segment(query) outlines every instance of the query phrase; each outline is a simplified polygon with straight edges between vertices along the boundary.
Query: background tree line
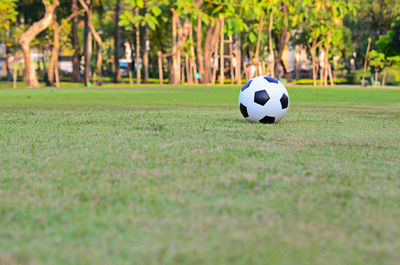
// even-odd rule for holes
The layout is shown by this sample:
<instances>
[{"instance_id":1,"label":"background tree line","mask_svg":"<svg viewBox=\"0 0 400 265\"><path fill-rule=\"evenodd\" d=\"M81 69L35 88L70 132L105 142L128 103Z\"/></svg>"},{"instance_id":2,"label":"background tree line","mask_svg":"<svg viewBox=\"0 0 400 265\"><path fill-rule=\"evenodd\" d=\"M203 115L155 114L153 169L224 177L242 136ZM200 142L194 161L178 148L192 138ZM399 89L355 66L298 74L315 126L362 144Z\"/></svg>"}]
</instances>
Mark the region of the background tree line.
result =
<instances>
[{"instance_id":1,"label":"background tree line","mask_svg":"<svg viewBox=\"0 0 400 265\"><path fill-rule=\"evenodd\" d=\"M60 51L71 54L73 65L71 80L75 82L83 82L88 85L92 82L100 84L105 76L112 76L112 82L121 83L121 75L119 59L125 56L129 49L132 62L128 77L135 76L137 83L148 82L151 77L163 80L165 73L170 83L222 83L227 79L240 84L250 63L258 74L268 74L275 77L287 74L289 70L281 60L288 43L304 48L310 59L314 86L319 82L325 85L333 85L339 69L348 74L360 68L363 73L373 72L378 80L380 73L384 84L388 69L399 64L400 46L400 22L399 18L400 0L307 0L301 1L289 0L94 0L3 0L0 4L0 43L6 44L7 70L9 76L18 74L15 66L19 57L23 57L24 67L23 76L31 88L39 86L38 75L50 85L58 85L60 80L58 61ZM45 55L41 62L34 64L31 59L32 48Z\"/></svg>"}]
</instances>

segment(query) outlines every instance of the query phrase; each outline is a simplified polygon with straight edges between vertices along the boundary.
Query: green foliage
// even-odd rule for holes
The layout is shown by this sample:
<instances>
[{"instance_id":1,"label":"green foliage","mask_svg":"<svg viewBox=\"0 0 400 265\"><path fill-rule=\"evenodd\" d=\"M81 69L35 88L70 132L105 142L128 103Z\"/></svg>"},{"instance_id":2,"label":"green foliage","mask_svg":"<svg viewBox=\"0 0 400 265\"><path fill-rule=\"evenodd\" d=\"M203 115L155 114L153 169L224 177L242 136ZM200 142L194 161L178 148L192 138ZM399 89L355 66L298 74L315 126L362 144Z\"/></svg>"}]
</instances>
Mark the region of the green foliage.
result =
<instances>
[{"instance_id":1,"label":"green foliage","mask_svg":"<svg viewBox=\"0 0 400 265\"><path fill-rule=\"evenodd\" d=\"M380 35L385 35L390 30L391 24L400 14L400 0L355 0L353 1L348 1L356 4L355 12L352 12L347 15L344 20L344 24L351 32L351 38L355 45L355 50L357 54L357 58L358 66L361 67L364 61L368 43L368 39L372 38L373 42L372 48L376 48L374 42L379 39ZM380 47L379 51L383 51Z\"/></svg>"},{"instance_id":2,"label":"green foliage","mask_svg":"<svg viewBox=\"0 0 400 265\"><path fill-rule=\"evenodd\" d=\"M160 5L161 6L168 2L165 0L160 1L156 0L150 0L146 1L140 0L124 0L124 3L130 8L124 11L121 15L119 25L128 29L134 26L138 25L142 26L147 25L154 31L159 24L158 19L162 12ZM135 9L136 8L144 9L144 15L138 14L136 16Z\"/></svg>"},{"instance_id":3,"label":"green foliage","mask_svg":"<svg viewBox=\"0 0 400 265\"><path fill-rule=\"evenodd\" d=\"M299 85L313 85L313 79L299 79L301 80L296 80L296 84ZM349 82L350 81L346 78L334 78L334 80L333 80L335 84L348 84ZM321 84L320 83L320 81L318 78L317 81L317 85Z\"/></svg>"},{"instance_id":4,"label":"green foliage","mask_svg":"<svg viewBox=\"0 0 400 265\"><path fill-rule=\"evenodd\" d=\"M15 23L17 15L15 0L1 0L0 3L0 34L4 35L6 31L10 29L13 23Z\"/></svg>"},{"instance_id":5,"label":"green foliage","mask_svg":"<svg viewBox=\"0 0 400 265\"><path fill-rule=\"evenodd\" d=\"M400 67L400 56L390 56L392 57L387 57L387 61L388 61L390 66L393 66Z\"/></svg>"},{"instance_id":6,"label":"green foliage","mask_svg":"<svg viewBox=\"0 0 400 265\"><path fill-rule=\"evenodd\" d=\"M400 85L400 66L387 66L389 67L385 68L386 76L386 83L389 85ZM384 75L383 71L379 74L379 78L382 80Z\"/></svg>"},{"instance_id":7,"label":"green foliage","mask_svg":"<svg viewBox=\"0 0 400 265\"><path fill-rule=\"evenodd\" d=\"M387 54L396 54L395 48L394 46L394 51L390 51L389 47L391 46L390 42L387 42L388 37L392 34L388 34L388 35L381 37L378 42L378 46L385 52L379 52L375 50L371 50L368 57L369 63L373 68L374 72L381 72L385 69L387 75L387 79L389 83L393 82L400 81L400 80L397 80L397 75L399 74L398 67L400 67L400 56L387 56ZM388 68L391 67L389 72ZM386 51L386 56L385 54Z\"/></svg>"},{"instance_id":8,"label":"green foliage","mask_svg":"<svg viewBox=\"0 0 400 265\"><path fill-rule=\"evenodd\" d=\"M350 74L347 75L348 82L349 84L353 84L360 85L360 81L363 75L364 71L363 69L353 70ZM370 77L371 75L370 69L369 66L366 72L366 77Z\"/></svg>"},{"instance_id":9,"label":"green foliage","mask_svg":"<svg viewBox=\"0 0 400 265\"><path fill-rule=\"evenodd\" d=\"M386 56L393 56L400 55L400 19L399 19L392 23L391 30L385 35L380 36L379 39L376 43L376 44L379 49L380 50L384 52Z\"/></svg>"},{"instance_id":10,"label":"green foliage","mask_svg":"<svg viewBox=\"0 0 400 265\"><path fill-rule=\"evenodd\" d=\"M329 58L336 57L335 64L344 65L348 68L350 59L356 50L356 68L362 67L368 36L373 39L371 49L385 53L384 64L382 69L396 63L389 57L398 56L400 52L400 22L398 18L400 13L400 0L356 0L352 1L340 0L180 0L121 0L120 26L122 26L121 39L132 43L132 28L147 26L151 30L147 32L151 42L149 54L151 75L157 71L157 50L170 54L171 42L171 7L178 13L181 23L191 22L195 31L198 16L203 24L201 35L203 43L207 26L216 22L223 15L225 19L225 35L232 35L242 41L242 53L245 57L250 56L254 53L259 34L260 18L263 24L260 36L260 57L264 58L267 54L269 42L268 36L269 18L271 14L273 18L272 31L272 48L277 52L283 31L287 29L290 34L290 43L309 48L315 44L317 56L330 35ZM0 2L0 23L1 41L9 47L18 47L18 33L23 26L29 25L43 17L44 11L42 1L20 0L5 0ZM114 17L116 1L92 0L95 28L103 30L102 39L109 44L107 48L111 51L115 29ZM70 14L70 0L61 1L57 11L58 21L62 24L64 18ZM51 32L47 30L42 32L31 45L42 51L47 44L46 36L51 36ZM70 28L66 27L62 34L62 40L63 51L70 52L71 48L69 44ZM196 35L193 43L185 42L184 47L186 51L190 44L196 44ZM79 38L82 38L83 23L79 27ZM109 65L111 70L112 58L103 62ZM141 9L136 16L136 8ZM121 53L123 48L121 44Z\"/></svg>"},{"instance_id":11,"label":"green foliage","mask_svg":"<svg viewBox=\"0 0 400 265\"><path fill-rule=\"evenodd\" d=\"M371 51L368 56L369 62L369 64L373 67L375 72L379 72L383 70L383 69L386 65L386 61L385 56L383 53L378 52L375 50L371 50Z\"/></svg>"},{"instance_id":12,"label":"green foliage","mask_svg":"<svg viewBox=\"0 0 400 265\"><path fill-rule=\"evenodd\" d=\"M303 15L303 22L302 26L304 31L308 32L309 37L308 41L311 42L315 39L326 38L329 32L331 32L331 39L333 44L336 45L341 42L342 38L342 32L343 26L342 21L345 16L354 9L354 5L351 2L342 0L328 1L323 1L307 0L302 2L301 6Z\"/></svg>"}]
</instances>

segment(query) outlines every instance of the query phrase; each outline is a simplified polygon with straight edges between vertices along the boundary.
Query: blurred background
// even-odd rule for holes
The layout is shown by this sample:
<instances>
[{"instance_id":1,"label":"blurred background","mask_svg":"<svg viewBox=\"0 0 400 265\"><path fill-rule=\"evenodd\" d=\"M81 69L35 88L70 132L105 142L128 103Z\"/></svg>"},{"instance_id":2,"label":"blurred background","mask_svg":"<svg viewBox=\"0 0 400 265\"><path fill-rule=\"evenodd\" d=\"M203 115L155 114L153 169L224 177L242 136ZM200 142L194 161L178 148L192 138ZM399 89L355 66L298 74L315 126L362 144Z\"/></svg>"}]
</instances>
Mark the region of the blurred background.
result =
<instances>
[{"instance_id":1,"label":"blurred background","mask_svg":"<svg viewBox=\"0 0 400 265\"><path fill-rule=\"evenodd\" d=\"M141 83L204 84L242 84L245 80L258 75L270 75L292 84L326 85L346 84L380 86L400 84L400 0L306 0L302 1L288 0L148 0L2 0L0 4L0 77L3 84L16 87L22 82L31 87L37 87L42 85L59 86L67 82L83 83L88 86L114 82L137 84Z\"/></svg>"}]
</instances>

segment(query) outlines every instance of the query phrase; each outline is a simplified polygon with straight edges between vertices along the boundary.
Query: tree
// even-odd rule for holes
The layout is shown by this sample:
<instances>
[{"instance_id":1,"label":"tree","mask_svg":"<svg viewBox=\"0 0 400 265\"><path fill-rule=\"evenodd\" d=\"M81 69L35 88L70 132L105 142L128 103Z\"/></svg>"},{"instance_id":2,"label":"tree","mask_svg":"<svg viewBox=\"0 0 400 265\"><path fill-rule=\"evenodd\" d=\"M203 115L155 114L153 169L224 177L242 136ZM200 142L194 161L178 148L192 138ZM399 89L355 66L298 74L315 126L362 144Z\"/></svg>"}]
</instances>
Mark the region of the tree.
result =
<instances>
[{"instance_id":1,"label":"tree","mask_svg":"<svg viewBox=\"0 0 400 265\"><path fill-rule=\"evenodd\" d=\"M57 87L59 82L58 75L58 57L60 45L59 36L59 30L60 28L58 23L57 20L56 14L54 14L53 19L52 26L51 26L53 30L53 47L51 55L51 57L48 70L48 81L50 86L54 86L54 75L56 72L57 85Z\"/></svg>"},{"instance_id":2,"label":"tree","mask_svg":"<svg viewBox=\"0 0 400 265\"><path fill-rule=\"evenodd\" d=\"M395 56L400 55L400 20L397 20L391 24L391 30L385 35L381 35L376 43L376 44L380 51L381 51L387 56Z\"/></svg>"},{"instance_id":3,"label":"tree","mask_svg":"<svg viewBox=\"0 0 400 265\"><path fill-rule=\"evenodd\" d=\"M175 15L173 26L173 40L172 59L175 79L178 79L180 75L179 67L180 63L180 57L182 53L185 55L188 80L191 84L193 75L195 78L194 80L196 84L198 80L196 74L197 70L200 74L200 83L210 83L212 78L211 69L211 64L212 52L216 49L216 45L220 31L220 19L216 13L209 15L214 8L208 1L198 0L193 1L177 1L173 6L172 11ZM207 29L205 38L203 43L203 24L207 25ZM193 38L193 28L195 28L196 42L196 53ZM197 68L196 59L199 67ZM173 82L179 82L179 80Z\"/></svg>"},{"instance_id":4,"label":"tree","mask_svg":"<svg viewBox=\"0 0 400 265\"><path fill-rule=\"evenodd\" d=\"M16 8L15 1L17 0L5 0L0 3L0 14L3 14L0 18L0 42L2 42L6 44L6 51L8 57L9 55L9 51L8 53L9 45L9 36L10 30L13 24L15 23L16 19L17 13L15 9ZM6 63L6 67L7 75L9 75L10 71L8 63L9 60L7 58Z\"/></svg>"},{"instance_id":5,"label":"tree","mask_svg":"<svg viewBox=\"0 0 400 265\"><path fill-rule=\"evenodd\" d=\"M212 81L211 60L213 54L213 50L216 51L216 46L219 42L218 37L223 37L221 33L227 32L229 36L232 35L231 29L233 18L232 14L235 13L235 7L237 13L240 13L240 9L238 9L239 3L236 1L223 1L219 2L215 1L194 1L195 6L192 4L190 9L184 6L179 9L183 10L183 14L189 17L190 21L193 23L197 23L196 30L196 52L199 69L201 83L207 84ZM202 35L203 31L202 26L204 23L207 27L205 33L204 42ZM218 56L214 56L214 62L218 60ZM217 64L215 64L213 69L216 71ZM219 67L223 72L223 64ZM220 43L220 49L224 46ZM221 78L221 82L223 82L223 78Z\"/></svg>"},{"instance_id":6,"label":"tree","mask_svg":"<svg viewBox=\"0 0 400 265\"><path fill-rule=\"evenodd\" d=\"M317 84L316 80L318 73L318 66L317 49L320 47L324 40L323 35L324 35L325 27L321 22L324 18L324 11L320 7L318 3L313 0L307 0L302 2L302 12L304 12L304 19L302 22L302 29L299 35L300 39L300 44L305 42L310 52L312 60L312 66L313 85L316 86Z\"/></svg>"},{"instance_id":7,"label":"tree","mask_svg":"<svg viewBox=\"0 0 400 265\"><path fill-rule=\"evenodd\" d=\"M351 12L346 16L344 18L344 25L350 29L352 41L356 47L355 51L357 54L356 59L356 63L360 66L365 62L365 53L369 37L374 41L378 40L381 35L386 35L391 28L391 24L400 14L400 0L355 0L349 2L354 8L356 12Z\"/></svg>"},{"instance_id":8,"label":"tree","mask_svg":"<svg viewBox=\"0 0 400 265\"><path fill-rule=\"evenodd\" d=\"M231 41L233 38L230 36L234 35L234 41L235 40L233 52L234 54L233 63L231 60L231 71L234 71L232 63L236 64L235 76L237 84L241 84L242 50L242 41L250 29L246 22L243 18L253 18L254 16L254 21L260 21L261 15L261 7L256 16L254 10L262 5L254 5L254 3L248 0L240 1L233 1L225 0L224 2L226 6L223 12L225 20L225 28L224 30ZM262 44L265 39L261 38L262 34L258 29L260 29L259 25L254 25L254 30L255 28L259 31L256 32L260 35L260 41L259 50L261 50ZM254 6L256 8L250 8ZM231 82L233 85L233 80Z\"/></svg>"},{"instance_id":9,"label":"tree","mask_svg":"<svg viewBox=\"0 0 400 265\"><path fill-rule=\"evenodd\" d=\"M385 35L380 36L376 44L378 49L383 53L385 58L384 65L382 83L382 88L385 84L386 80L386 67L396 66L400 65L400 20L397 20L392 23L390 31Z\"/></svg>"},{"instance_id":10,"label":"tree","mask_svg":"<svg viewBox=\"0 0 400 265\"><path fill-rule=\"evenodd\" d=\"M363 73L362 77L361 86L364 86L365 84L365 78L367 67L368 60L368 56L370 48L371 42L371 38L369 38L368 41L368 45L367 47L365 60L364 64Z\"/></svg>"},{"instance_id":11,"label":"tree","mask_svg":"<svg viewBox=\"0 0 400 265\"><path fill-rule=\"evenodd\" d=\"M71 11L74 16L72 20L72 44L74 53L73 54L73 62L72 81L75 82L79 82L80 80L80 53L79 49L78 30L78 23L79 19L78 14L77 15L79 9L78 6L78 0L72 0Z\"/></svg>"},{"instance_id":12,"label":"tree","mask_svg":"<svg viewBox=\"0 0 400 265\"><path fill-rule=\"evenodd\" d=\"M54 86L54 78L56 78L56 86L59 87L59 82L58 63L59 51L61 46L60 39L60 32L68 25L69 21L73 19L86 10L82 10L80 11L74 12L67 18L63 20L61 25L57 22L57 18L56 14L54 14L53 19L52 25L51 25L53 33L53 46L50 59L48 71L48 82L50 86Z\"/></svg>"},{"instance_id":13,"label":"tree","mask_svg":"<svg viewBox=\"0 0 400 265\"><path fill-rule=\"evenodd\" d=\"M270 63L269 68L269 72L271 76L276 76L275 71L275 54L273 44L274 18L279 17L281 7L285 8L280 0L263 0L255 5L251 2L247 3L245 9L247 14L255 13L260 22L254 26L258 28L256 33L258 34L255 55L255 60L258 65L259 59L259 54L260 44L262 37L264 19L267 19L268 23L268 36L269 58ZM255 43L255 33L250 32L249 38L251 43ZM283 48L282 51L279 51L280 57L282 56ZM263 17L265 13L267 16ZM284 47L287 45L283 43Z\"/></svg>"},{"instance_id":14,"label":"tree","mask_svg":"<svg viewBox=\"0 0 400 265\"><path fill-rule=\"evenodd\" d=\"M327 0L323 2L316 1L314 7L315 11L317 15L317 23L315 27L310 29L313 31L312 36L315 39L317 37L321 38L324 50L323 49L324 59L323 66L321 70L321 84L328 85L328 75L329 77L331 86L334 85L332 72L331 69L331 64L329 63L330 49L340 44L343 38L342 32L343 24L343 18L348 12L352 10L352 6L350 2L343 0Z\"/></svg>"},{"instance_id":15,"label":"tree","mask_svg":"<svg viewBox=\"0 0 400 265\"><path fill-rule=\"evenodd\" d=\"M387 70L388 67L390 67L394 66L399 67L400 65L400 56L393 56L389 57L385 57L384 65L383 70L383 75L382 80L381 87L384 87L386 82Z\"/></svg>"},{"instance_id":16,"label":"tree","mask_svg":"<svg viewBox=\"0 0 400 265\"><path fill-rule=\"evenodd\" d=\"M87 16L87 24L94 39L97 43L98 45L98 49L96 66L97 70L94 75L93 80L94 78L95 82L99 83L97 79L101 77L102 56L102 49L103 43L100 35L95 29L93 23L93 11L92 7L93 7L91 0L86 0L86 2L83 0L79 0L80 3L85 11L85 12ZM88 80L85 80L85 85L87 85Z\"/></svg>"},{"instance_id":17,"label":"tree","mask_svg":"<svg viewBox=\"0 0 400 265\"><path fill-rule=\"evenodd\" d=\"M31 42L35 37L37 35L42 31L49 27L53 21L54 17L54 13L56 8L59 4L58 0L53 0L52 2L45 0L41 0L45 7L45 14L43 18L39 21L30 26L26 32L22 34L19 41L22 48L25 62L26 70L26 75L29 87L39 87L39 84L34 66L31 60L31 56L30 47Z\"/></svg>"},{"instance_id":18,"label":"tree","mask_svg":"<svg viewBox=\"0 0 400 265\"><path fill-rule=\"evenodd\" d=\"M84 52L83 52L85 60L84 67L84 86L88 86L90 82L90 72L91 68L90 66L90 62L91 52L90 54L91 46L91 35L88 23L88 15L85 11L84 18Z\"/></svg>"},{"instance_id":19,"label":"tree","mask_svg":"<svg viewBox=\"0 0 400 265\"><path fill-rule=\"evenodd\" d=\"M375 86L377 86L378 82L378 73L382 71L385 65L385 55L382 53L380 53L375 50L371 50L371 51L368 56L369 62L370 65L372 66L375 73Z\"/></svg>"},{"instance_id":20,"label":"tree","mask_svg":"<svg viewBox=\"0 0 400 265\"><path fill-rule=\"evenodd\" d=\"M2 0L0 4L0 11L2 16L0 18L0 32L2 35L8 30L9 30L13 23L14 23L16 19L17 13L15 9L16 8L15 1L17 0Z\"/></svg>"},{"instance_id":21,"label":"tree","mask_svg":"<svg viewBox=\"0 0 400 265\"><path fill-rule=\"evenodd\" d=\"M157 17L161 14L161 10L160 6L165 4L166 1L149 0L145 1L141 0L124 0L124 4L125 2L131 10L125 10L121 17L119 24L120 26L124 26L127 30L134 26L136 30L136 55L135 62L136 60L137 78L137 84L140 84L140 67L139 63L140 55L140 26L144 27L148 27L154 31L159 23L158 22ZM140 14L140 11L142 8L144 12L144 15ZM146 58L146 69L148 66L148 61ZM133 15L133 9L135 13ZM147 49L147 47L144 48Z\"/></svg>"},{"instance_id":22,"label":"tree","mask_svg":"<svg viewBox=\"0 0 400 265\"><path fill-rule=\"evenodd\" d=\"M282 24L281 22L282 27L280 33L280 38L278 49L278 53L276 59L275 58L274 75L276 77L278 77L279 69L279 65L281 65L282 58L283 52L285 48L289 41L290 36L289 25L289 8L286 2L281 3L281 12L280 12L282 16L281 19Z\"/></svg>"},{"instance_id":23,"label":"tree","mask_svg":"<svg viewBox=\"0 0 400 265\"><path fill-rule=\"evenodd\" d=\"M120 70L119 61L120 53L119 55L120 45L120 24L119 26L120 17L121 1L117 0L115 6L115 26L114 45L114 55L115 75L115 80L114 78L115 83L119 83L121 80Z\"/></svg>"}]
</instances>

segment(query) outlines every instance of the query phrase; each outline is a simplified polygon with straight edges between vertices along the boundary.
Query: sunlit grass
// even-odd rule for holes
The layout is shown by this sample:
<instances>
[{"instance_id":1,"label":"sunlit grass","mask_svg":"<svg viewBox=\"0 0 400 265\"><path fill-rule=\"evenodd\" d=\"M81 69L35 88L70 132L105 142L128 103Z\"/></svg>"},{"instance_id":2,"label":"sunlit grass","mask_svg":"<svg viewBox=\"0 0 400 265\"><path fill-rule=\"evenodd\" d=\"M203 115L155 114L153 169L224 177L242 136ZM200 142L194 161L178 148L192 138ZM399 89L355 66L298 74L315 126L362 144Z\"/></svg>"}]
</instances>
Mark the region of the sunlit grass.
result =
<instances>
[{"instance_id":1,"label":"sunlit grass","mask_svg":"<svg viewBox=\"0 0 400 265\"><path fill-rule=\"evenodd\" d=\"M311 264L398 264L400 243L400 90L386 89L290 87L291 107L283 122L275 125L256 125L245 122L237 108L238 86L167 86L147 85L133 88L128 86L91 88L0 89L0 263L21 264Z\"/></svg>"}]
</instances>

